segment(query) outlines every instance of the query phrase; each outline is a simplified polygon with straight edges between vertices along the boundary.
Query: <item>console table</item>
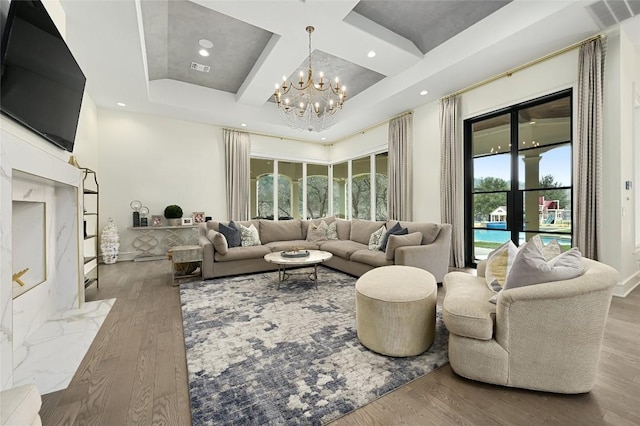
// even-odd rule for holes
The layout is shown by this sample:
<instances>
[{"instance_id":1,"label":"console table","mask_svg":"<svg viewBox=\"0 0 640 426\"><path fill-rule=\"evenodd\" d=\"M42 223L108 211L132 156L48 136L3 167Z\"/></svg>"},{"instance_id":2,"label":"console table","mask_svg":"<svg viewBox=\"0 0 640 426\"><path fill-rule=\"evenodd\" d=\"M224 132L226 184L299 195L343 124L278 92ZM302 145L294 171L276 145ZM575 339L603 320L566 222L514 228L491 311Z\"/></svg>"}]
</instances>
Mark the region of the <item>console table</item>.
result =
<instances>
[{"instance_id":1,"label":"console table","mask_svg":"<svg viewBox=\"0 0 640 426\"><path fill-rule=\"evenodd\" d=\"M138 233L132 244L135 249L142 252L135 257L134 261L140 261L159 260L166 259L166 253L159 253L154 251L161 243L166 244L169 248L181 245L190 244L197 244L197 231L198 225L180 225L176 226L157 226L131 227L127 228ZM188 230L190 235L180 232L184 230Z\"/></svg>"}]
</instances>

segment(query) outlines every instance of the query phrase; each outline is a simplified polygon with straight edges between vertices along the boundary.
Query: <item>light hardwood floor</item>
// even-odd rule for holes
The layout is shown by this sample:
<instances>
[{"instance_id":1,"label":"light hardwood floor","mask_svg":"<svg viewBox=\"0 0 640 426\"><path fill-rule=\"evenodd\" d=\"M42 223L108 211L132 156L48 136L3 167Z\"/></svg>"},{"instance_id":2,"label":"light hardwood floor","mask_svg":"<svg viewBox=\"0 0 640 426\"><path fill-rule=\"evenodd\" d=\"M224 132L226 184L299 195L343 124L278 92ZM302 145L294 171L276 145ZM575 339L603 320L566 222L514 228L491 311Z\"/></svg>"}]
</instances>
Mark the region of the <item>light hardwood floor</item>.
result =
<instances>
[{"instance_id":1,"label":"light hardwood floor","mask_svg":"<svg viewBox=\"0 0 640 426\"><path fill-rule=\"evenodd\" d=\"M101 281L99 291L93 286L87 289L87 300L118 298L67 390L43 395L43 406L40 413L44 425L189 425L191 421L180 303L178 287L170 287L169 261L127 262L100 266ZM500 425L640 425L640 288L624 299L614 298L610 310L596 384L592 392L581 395L559 395L493 386L464 379L458 376L447 366L414 381L335 422L336 425ZM439 304L443 298L439 289Z\"/></svg>"}]
</instances>

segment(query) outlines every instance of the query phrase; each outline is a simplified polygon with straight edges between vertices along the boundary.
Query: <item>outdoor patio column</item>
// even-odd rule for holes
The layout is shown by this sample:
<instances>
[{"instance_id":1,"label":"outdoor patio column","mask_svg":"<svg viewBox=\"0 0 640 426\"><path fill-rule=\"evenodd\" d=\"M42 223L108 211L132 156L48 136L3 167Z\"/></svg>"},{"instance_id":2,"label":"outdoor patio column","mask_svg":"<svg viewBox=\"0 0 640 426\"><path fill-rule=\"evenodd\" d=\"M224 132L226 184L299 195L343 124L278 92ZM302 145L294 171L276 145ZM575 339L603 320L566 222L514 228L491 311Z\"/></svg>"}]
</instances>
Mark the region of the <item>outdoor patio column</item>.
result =
<instances>
[{"instance_id":1,"label":"outdoor patio column","mask_svg":"<svg viewBox=\"0 0 640 426\"><path fill-rule=\"evenodd\" d=\"M525 228L528 231L538 231L540 222L539 211L539 199L538 192L526 192L524 200ZM542 156L536 154L530 155L526 153L524 159L523 157L525 176L525 188L535 188L539 187L539 164ZM528 241L530 235L532 234L527 234L526 240Z\"/></svg>"}]
</instances>

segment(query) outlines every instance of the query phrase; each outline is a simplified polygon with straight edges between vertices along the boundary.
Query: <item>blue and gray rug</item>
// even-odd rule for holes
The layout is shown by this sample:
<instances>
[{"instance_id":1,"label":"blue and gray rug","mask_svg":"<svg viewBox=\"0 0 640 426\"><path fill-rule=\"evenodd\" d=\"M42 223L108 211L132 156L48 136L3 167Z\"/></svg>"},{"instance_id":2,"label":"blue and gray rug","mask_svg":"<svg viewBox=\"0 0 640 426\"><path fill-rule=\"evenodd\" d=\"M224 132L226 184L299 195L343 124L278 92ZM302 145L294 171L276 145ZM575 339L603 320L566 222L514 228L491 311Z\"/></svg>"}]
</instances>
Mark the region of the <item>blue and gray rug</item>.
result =
<instances>
[{"instance_id":1,"label":"blue and gray rug","mask_svg":"<svg viewBox=\"0 0 640 426\"><path fill-rule=\"evenodd\" d=\"M363 347L357 339L355 324L355 278L326 268L319 268L318 291L305 274L283 284L277 289L277 272L272 272L183 284L180 288L193 425L325 424L370 402L408 382L447 363L447 335L439 310L435 342L429 350L420 356L407 358L392 358L376 354Z\"/></svg>"}]
</instances>

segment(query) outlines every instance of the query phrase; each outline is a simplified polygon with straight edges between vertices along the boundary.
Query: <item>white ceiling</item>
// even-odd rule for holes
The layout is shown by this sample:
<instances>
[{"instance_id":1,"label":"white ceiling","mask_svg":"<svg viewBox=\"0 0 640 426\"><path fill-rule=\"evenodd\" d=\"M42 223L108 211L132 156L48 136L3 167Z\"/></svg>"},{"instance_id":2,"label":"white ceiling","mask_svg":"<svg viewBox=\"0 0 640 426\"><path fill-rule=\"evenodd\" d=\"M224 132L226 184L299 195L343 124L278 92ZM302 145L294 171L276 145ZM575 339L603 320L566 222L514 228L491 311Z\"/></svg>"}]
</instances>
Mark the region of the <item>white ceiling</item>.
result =
<instances>
[{"instance_id":1,"label":"white ceiling","mask_svg":"<svg viewBox=\"0 0 640 426\"><path fill-rule=\"evenodd\" d=\"M237 128L246 122L249 131L321 143L337 141L389 118L589 37L603 30L602 23L596 20L590 8L593 2L581 0L515 0L509 3L492 1L392 1L322 0L243 1L213 0L134 0L60 0L66 14L66 40L87 77L87 90L98 107L117 109L116 102L126 102L125 110ZM293 75L304 63L308 53L306 25L316 26L313 36L314 55L331 70L330 57L357 66L360 71L349 75L354 80L366 74L379 76L348 99L336 124L322 133L291 130L283 124L273 103L268 101L282 74ZM215 46L230 44L229 52L240 54L212 55L211 70L228 79L217 83L189 79L188 71L172 68L171 58L202 63L204 59L197 54L197 42L200 37L211 39ZM640 35L640 19L637 15L630 23ZM209 21L202 16L217 16L218 21ZM377 52L374 58L366 57L370 49ZM636 8L640 0L626 0ZM418 95L423 88L430 92L425 96ZM234 60L244 65L229 66ZM349 87L350 81L340 80Z\"/></svg>"}]
</instances>

